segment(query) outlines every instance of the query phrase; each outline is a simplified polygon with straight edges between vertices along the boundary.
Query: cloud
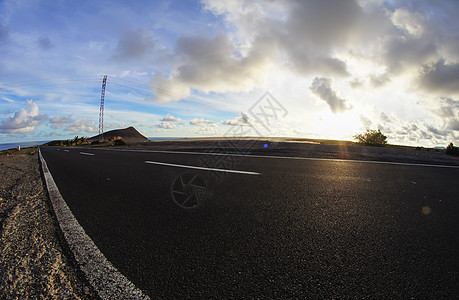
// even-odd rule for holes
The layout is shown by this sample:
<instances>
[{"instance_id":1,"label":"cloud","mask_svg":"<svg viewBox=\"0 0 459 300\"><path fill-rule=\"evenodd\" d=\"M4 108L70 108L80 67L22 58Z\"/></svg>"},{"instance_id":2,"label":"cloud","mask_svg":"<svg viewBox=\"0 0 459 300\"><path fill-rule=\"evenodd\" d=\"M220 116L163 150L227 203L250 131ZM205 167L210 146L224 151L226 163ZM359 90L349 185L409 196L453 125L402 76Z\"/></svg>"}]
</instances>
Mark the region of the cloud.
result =
<instances>
[{"instance_id":1,"label":"cloud","mask_svg":"<svg viewBox=\"0 0 459 300\"><path fill-rule=\"evenodd\" d=\"M385 10L379 5L364 2L335 0L327 1L303 1L297 0L278 2L272 1L251 1L239 0L224 2L213 0L204 0L204 8L216 15L224 17L228 25L237 29L234 34L219 33L209 37L184 35L177 39L173 55L174 59L173 71L167 76L159 73L151 79L151 86L158 102L165 102L189 97L193 89L208 93L213 92L219 93L249 91L266 83L266 75L272 66L282 67L302 76L318 73L326 75L349 76L346 61L337 55L339 49L355 48L380 41L379 37L393 25Z\"/></svg>"},{"instance_id":2,"label":"cloud","mask_svg":"<svg viewBox=\"0 0 459 300\"><path fill-rule=\"evenodd\" d=\"M0 24L0 41L2 41L6 40L6 39L8 35L8 31L7 27L4 26Z\"/></svg>"},{"instance_id":3,"label":"cloud","mask_svg":"<svg viewBox=\"0 0 459 300\"><path fill-rule=\"evenodd\" d=\"M313 81L310 87L311 91L324 101L329 105L330 109L333 113L339 113L348 110L352 109L352 105L348 103L345 99L339 98L336 93L332 88L332 81L330 78L316 77Z\"/></svg>"},{"instance_id":4,"label":"cloud","mask_svg":"<svg viewBox=\"0 0 459 300\"><path fill-rule=\"evenodd\" d=\"M354 89L356 89L364 86L364 82L358 78L353 78L353 79L349 81L349 85Z\"/></svg>"},{"instance_id":5,"label":"cloud","mask_svg":"<svg viewBox=\"0 0 459 300\"><path fill-rule=\"evenodd\" d=\"M328 1L306 0L276 1L237 0L224 2L217 0L205 0L204 8L220 16L224 16L228 23L237 28L239 34L238 38L253 48L264 44L262 48L269 53L272 59L282 58L281 64L302 75L309 75L318 72L325 75L332 75L347 76L349 72L345 61L338 54L342 48L346 51L379 42L379 38L393 26L382 4L369 1L350 1L332 0Z\"/></svg>"},{"instance_id":6,"label":"cloud","mask_svg":"<svg viewBox=\"0 0 459 300\"><path fill-rule=\"evenodd\" d=\"M163 72L159 72L153 76L150 82L151 87L153 92L155 96L154 100L160 103L171 101L175 101L187 98L191 95L191 89L189 85L182 82L179 78L175 77L170 77L166 78Z\"/></svg>"},{"instance_id":7,"label":"cloud","mask_svg":"<svg viewBox=\"0 0 459 300\"><path fill-rule=\"evenodd\" d=\"M374 75L370 75L370 82L372 86L377 88L378 87L384 86L386 84L390 82L390 78L389 78L388 74L384 73L386 74Z\"/></svg>"},{"instance_id":8,"label":"cloud","mask_svg":"<svg viewBox=\"0 0 459 300\"><path fill-rule=\"evenodd\" d=\"M131 60L142 59L153 51L155 47L154 37L151 32L143 28L138 28L138 29L125 32L120 39L116 48L114 58L120 60Z\"/></svg>"},{"instance_id":9,"label":"cloud","mask_svg":"<svg viewBox=\"0 0 459 300\"><path fill-rule=\"evenodd\" d=\"M180 118L177 118L172 115L168 113L167 116L166 116L159 120L163 122L181 122L184 121Z\"/></svg>"},{"instance_id":10,"label":"cloud","mask_svg":"<svg viewBox=\"0 0 459 300\"><path fill-rule=\"evenodd\" d=\"M6 97L1 97L0 99L10 103L15 103L15 101Z\"/></svg>"},{"instance_id":11,"label":"cloud","mask_svg":"<svg viewBox=\"0 0 459 300\"><path fill-rule=\"evenodd\" d=\"M371 120L363 115L360 115L360 120L362 124L365 129L369 129L371 128L373 124L372 124Z\"/></svg>"},{"instance_id":12,"label":"cloud","mask_svg":"<svg viewBox=\"0 0 459 300\"><path fill-rule=\"evenodd\" d=\"M49 119L49 123L50 123L52 128L55 129L59 129L63 127L72 123L73 121L71 117L71 114L70 114L66 116L62 116L58 115L53 117Z\"/></svg>"},{"instance_id":13,"label":"cloud","mask_svg":"<svg viewBox=\"0 0 459 300\"><path fill-rule=\"evenodd\" d=\"M241 112L239 116L234 119L231 120L221 121L221 124L229 126L238 126L253 125L255 121L251 118L250 119L249 115L243 112Z\"/></svg>"},{"instance_id":14,"label":"cloud","mask_svg":"<svg viewBox=\"0 0 459 300\"><path fill-rule=\"evenodd\" d=\"M44 114L39 114L39 109L36 103L31 100L26 100L25 104L28 109L20 109L19 111L15 112L13 116L6 119L0 122L0 133L5 133L11 135L19 133L27 133L34 132L35 128L47 120L48 116Z\"/></svg>"},{"instance_id":15,"label":"cloud","mask_svg":"<svg viewBox=\"0 0 459 300\"><path fill-rule=\"evenodd\" d=\"M444 129L448 130L459 131L459 101L449 98L441 98L439 104L438 108L433 110L435 114L442 118L444 125Z\"/></svg>"},{"instance_id":16,"label":"cloud","mask_svg":"<svg viewBox=\"0 0 459 300\"><path fill-rule=\"evenodd\" d=\"M421 36L425 30L426 24L426 19L424 15L420 13L416 12L411 12L404 8L400 8L395 10L391 17L391 19L394 25L400 28L410 35L417 37Z\"/></svg>"},{"instance_id":17,"label":"cloud","mask_svg":"<svg viewBox=\"0 0 459 300\"><path fill-rule=\"evenodd\" d=\"M177 125L168 123L169 122L163 122L161 123L156 125L155 127L162 129L176 129L177 127Z\"/></svg>"},{"instance_id":18,"label":"cloud","mask_svg":"<svg viewBox=\"0 0 459 300\"><path fill-rule=\"evenodd\" d=\"M79 118L75 121L68 127L65 129L76 133L81 133L85 132L87 133L91 133L96 131L95 122L96 121Z\"/></svg>"},{"instance_id":19,"label":"cloud","mask_svg":"<svg viewBox=\"0 0 459 300\"><path fill-rule=\"evenodd\" d=\"M116 129L123 128L127 125L126 124L125 122L120 122L116 123L111 123L106 126L106 128L111 129Z\"/></svg>"},{"instance_id":20,"label":"cloud","mask_svg":"<svg viewBox=\"0 0 459 300\"><path fill-rule=\"evenodd\" d=\"M381 112L380 117L381 121L385 123L390 123L393 121L383 112Z\"/></svg>"},{"instance_id":21,"label":"cloud","mask_svg":"<svg viewBox=\"0 0 459 300\"><path fill-rule=\"evenodd\" d=\"M38 42L38 44L41 49L46 51L49 50L54 47L54 46L49 38L50 37L40 37L37 42Z\"/></svg>"},{"instance_id":22,"label":"cloud","mask_svg":"<svg viewBox=\"0 0 459 300\"><path fill-rule=\"evenodd\" d=\"M237 51L226 34L221 33L211 37L193 36L181 36L177 41L174 55L182 62L175 67L175 71L168 78L161 73L156 74L151 81L152 88L158 102L163 102L185 98L189 96L193 88L207 93L214 92L222 93L236 91L249 91L262 81L263 75L263 71L269 67L269 61L267 58L267 50L263 51L254 48L247 56L236 55Z\"/></svg>"},{"instance_id":23,"label":"cloud","mask_svg":"<svg viewBox=\"0 0 459 300\"><path fill-rule=\"evenodd\" d=\"M428 124L427 128L429 131L436 135L442 136L446 136L448 133L448 131L446 130L442 130L429 125Z\"/></svg>"},{"instance_id":24,"label":"cloud","mask_svg":"<svg viewBox=\"0 0 459 300\"><path fill-rule=\"evenodd\" d=\"M417 69L421 64L433 61L438 58L437 48L434 42L429 38L414 38L397 35L387 36L387 41L382 46L386 49L382 56L388 73L392 75L397 75L403 72Z\"/></svg>"},{"instance_id":25,"label":"cloud","mask_svg":"<svg viewBox=\"0 0 459 300\"><path fill-rule=\"evenodd\" d=\"M454 54L456 48L450 34L455 30L444 30L439 33L433 31L440 21L427 14L434 8L424 3L408 8L401 8L394 4L390 5L384 1L300 0L281 1L245 0L222 1L214 0L203 0L204 9L220 17L226 22L227 28L235 29L226 33L220 32L212 36L184 35L177 39L172 56L172 70L167 76L162 73L156 73L150 82L157 102L185 99L190 96L193 90L209 93L246 92L267 86L268 72L279 68L294 75L305 76L343 77L351 75L361 65L351 67L347 64L364 62L377 68L378 74L370 75L370 83L375 87L386 85L394 80L393 75L416 73L423 64L430 63L445 55L441 50ZM353 80L350 85L355 88L362 87L362 82ZM451 29L455 28L457 22L452 25ZM448 16L447 22L452 22ZM339 110L341 106L334 106Z\"/></svg>"},{"instance_id":26,"label":"cloud","mask_svg":"<svg viewBox=\"0 0 459 300\"><path fill-rule=\"evenodd\" d=\"M447 124L447 129L455 131L459 131L459 120L457 119L451 119Z\"/></svg>"},{"instance_id":27,"label":"cloud","mask_svg":"<svg viewBox=\"0 0 459 300\"><path fill-rule=\"evenodd\" d=\"M215 127L219 125L214 122L209 120L207 120L203 118L192 118L189 123L190 125L195 126L209 126Z\"/></svg>"},{"instance_id":28,"label":"cloud","mask_svg":"<svg viewBox=\"0 0 459 300\"><path fill-rule=\"evenodd\" d=\"M442 59L434 64L427 66L425 66L423 72L420 74L418 84L419 82L419 87L426 91L431 92L448 95L452 93L455 94L459 94L459 63L452 63L448 64Z\"/></svg>"}]
</instances>

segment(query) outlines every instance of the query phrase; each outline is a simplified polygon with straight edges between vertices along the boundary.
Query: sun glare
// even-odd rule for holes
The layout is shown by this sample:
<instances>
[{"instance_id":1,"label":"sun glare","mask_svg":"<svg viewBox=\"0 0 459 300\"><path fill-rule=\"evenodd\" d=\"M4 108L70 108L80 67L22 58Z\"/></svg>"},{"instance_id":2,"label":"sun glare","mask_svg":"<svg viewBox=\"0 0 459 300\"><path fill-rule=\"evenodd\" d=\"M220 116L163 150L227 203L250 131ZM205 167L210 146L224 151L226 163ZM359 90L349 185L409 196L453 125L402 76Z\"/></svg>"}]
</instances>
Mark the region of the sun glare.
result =
<instances>
[{"instance_id":1,"label":"sun glare","mask_svg":"<svg viewBox=\"0 0 459 300\"><path fill-rule=\"evenodd\" d=\"M342 113L334 114L328 111L322 113L317 120L314 125L315 129L317 133L325 138L336 139L352 139L353 136L361 130L362 125L359 117L359 113L354 111L350 111Z\"/></svg>"}]
</instances>

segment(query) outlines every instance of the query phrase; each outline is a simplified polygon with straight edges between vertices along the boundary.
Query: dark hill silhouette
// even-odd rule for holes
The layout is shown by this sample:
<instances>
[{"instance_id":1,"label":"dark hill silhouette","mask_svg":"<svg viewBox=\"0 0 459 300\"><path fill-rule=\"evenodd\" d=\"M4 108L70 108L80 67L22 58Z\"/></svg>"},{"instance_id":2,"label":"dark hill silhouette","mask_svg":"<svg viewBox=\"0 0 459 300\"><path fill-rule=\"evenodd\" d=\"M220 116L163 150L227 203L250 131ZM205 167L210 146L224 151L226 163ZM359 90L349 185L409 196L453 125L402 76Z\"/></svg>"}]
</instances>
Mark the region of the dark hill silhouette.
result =
<instances>
[{"instance_id":1,"label":"dark hill silhouette","mask_svg":"<svg viewBox=\"0 0 459 300\"><path fill-rule=\"evenodd\" d=\"M125 141L129 143L145 142L149 140L148 139L140 133L133 127L132 126L124 129L119 129L113 130L103 133L104 140L107 140L112 137L120 137ZM99 134L88 139L89 142L96 141L98 141L99 137Z\"/></svg>"}]
</instances>

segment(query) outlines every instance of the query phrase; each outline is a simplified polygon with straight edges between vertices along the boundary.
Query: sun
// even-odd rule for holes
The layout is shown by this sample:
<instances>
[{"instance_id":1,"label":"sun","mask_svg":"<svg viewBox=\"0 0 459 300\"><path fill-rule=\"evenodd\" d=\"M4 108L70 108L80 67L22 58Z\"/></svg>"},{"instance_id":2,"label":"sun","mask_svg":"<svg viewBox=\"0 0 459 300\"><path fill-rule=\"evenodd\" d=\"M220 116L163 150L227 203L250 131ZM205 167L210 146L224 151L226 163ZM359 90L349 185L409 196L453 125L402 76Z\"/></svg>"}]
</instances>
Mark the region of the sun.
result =
<instances>
[{"instance_id":1,"label":"sun","mask_svg":"<svg viewBox=\"0 0 459 300\"><path fill-rule=\"evenodd\" d=\"M352 137L362 129L362 125L360 119L360 115L358 111L354 110L344 112L340 113L333 113L329 111L324 112L320 113L313 125L315 133L324 138L331 139L347 140L352 139Z\"/></svg>"}]
</instances>

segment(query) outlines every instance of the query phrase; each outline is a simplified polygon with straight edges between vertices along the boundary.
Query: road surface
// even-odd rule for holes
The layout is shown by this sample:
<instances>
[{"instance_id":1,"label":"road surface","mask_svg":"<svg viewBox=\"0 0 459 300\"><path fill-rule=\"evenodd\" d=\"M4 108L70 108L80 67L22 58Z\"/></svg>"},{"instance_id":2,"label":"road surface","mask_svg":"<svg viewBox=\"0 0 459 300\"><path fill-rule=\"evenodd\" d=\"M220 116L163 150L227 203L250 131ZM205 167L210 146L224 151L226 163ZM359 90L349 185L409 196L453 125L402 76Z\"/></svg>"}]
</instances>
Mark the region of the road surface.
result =
<instances>
[{"instance_id":1,"label":"road surface","mask_svg":"<svg viewBox=\"0 0 459 300\"><path fill-rule=\"evenodd\" d=\"M288 298L450 298L459 293L459 217L459 168L451 168L334 160L231 156L212 156L182 153L123 151L69 148L41 147L42 153L64 199L83 228L114 266L139 288L152 298ZM197 186L208 186L204 204L194 209L183 209L172 198L173 193L179 204L184 201L183 195L171 192L180 189L180 177L185 183L196 175L203 179ZM232 162L231 173L215 170L211 171L202 169L210 166L203 162L216 157ZM193 198L182 207L192 206ZM184 196L198 189L187 189Z\"/></svg>"}]
</instances>

